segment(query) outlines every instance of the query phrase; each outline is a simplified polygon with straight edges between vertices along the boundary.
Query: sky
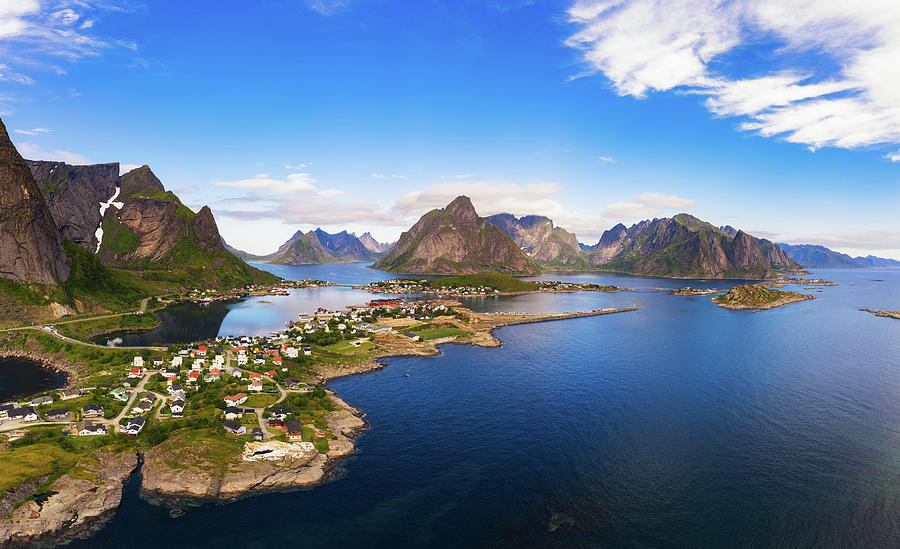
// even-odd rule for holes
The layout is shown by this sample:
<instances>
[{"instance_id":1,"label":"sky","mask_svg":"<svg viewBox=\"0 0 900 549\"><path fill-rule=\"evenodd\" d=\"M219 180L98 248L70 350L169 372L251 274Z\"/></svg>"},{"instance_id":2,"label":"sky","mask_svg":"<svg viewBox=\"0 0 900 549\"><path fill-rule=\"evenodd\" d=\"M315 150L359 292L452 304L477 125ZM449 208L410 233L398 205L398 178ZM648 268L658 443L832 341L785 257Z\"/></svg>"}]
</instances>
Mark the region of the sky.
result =
<instances>
[{"instance_id":1,"label":"sky","mask_svg":"<svg viewBox=\"0 0 900 549\"><path fill-rule=\"evenodd\" d=\"M253 253L269 253L297 230L370 231L379 241L393 241L425 211L448 204L458 194L469 195L479 213L544 214L592 245L609 226L682 212L780 242L820 244L851 254L900 258L900 13L896 0L845 1L551 0L258 0L254 1L0 0L0 115L25 158L83 163L120 162L124 171L145 164L193 210L209 204L227 243Z\"/></svg>"}]
</instances>

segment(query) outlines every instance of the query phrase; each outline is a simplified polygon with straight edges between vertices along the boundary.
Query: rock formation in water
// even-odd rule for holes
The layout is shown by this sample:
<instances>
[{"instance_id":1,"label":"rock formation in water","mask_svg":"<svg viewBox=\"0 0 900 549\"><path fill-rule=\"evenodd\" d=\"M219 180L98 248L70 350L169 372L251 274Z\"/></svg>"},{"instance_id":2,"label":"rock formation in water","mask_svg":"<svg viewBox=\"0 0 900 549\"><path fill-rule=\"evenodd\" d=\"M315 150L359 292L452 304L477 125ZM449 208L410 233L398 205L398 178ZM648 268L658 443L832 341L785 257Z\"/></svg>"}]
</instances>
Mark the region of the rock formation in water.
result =
<instances>
[{"instance_id":1,"label":"rock formation in water","mask_svg":"<svg viewBox=\"0 0 900 549\"><path fill-rule=\"evenodd\" d=\"M11 141L4 124L0 120L0 277L19 283L32 283L48 285L54 285L67 281L69 273L68 259L56 224L26 163Z\"/></svg>"},{"instance_id":2,"label":"rock formation in water","mask_svg":"<svg viewBox=\"0 0 900 549\"><path fill-rule=\"evenodd\" d=\"M537 274L539 270L535 263L524 253L514 241L495 225L486 219L479 217L468 197L459 196L443 209L436 209L427 213L410 229L403 233L391 251L376 263L374 267L385 271L416 274L465 274L491 272L503 272L511 274Z\"/></svg>"}]
</instances>

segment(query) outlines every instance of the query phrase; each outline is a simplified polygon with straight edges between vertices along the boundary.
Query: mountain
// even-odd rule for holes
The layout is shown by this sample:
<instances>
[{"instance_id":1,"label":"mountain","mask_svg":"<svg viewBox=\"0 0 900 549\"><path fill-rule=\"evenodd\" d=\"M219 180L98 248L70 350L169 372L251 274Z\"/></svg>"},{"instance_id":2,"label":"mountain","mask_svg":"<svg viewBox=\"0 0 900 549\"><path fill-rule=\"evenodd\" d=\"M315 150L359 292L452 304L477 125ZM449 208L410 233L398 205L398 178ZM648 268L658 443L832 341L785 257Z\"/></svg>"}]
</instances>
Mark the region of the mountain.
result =
<instances>
[{"instance_id":1,"label":"mountain","mask_svg":"<svg viewBox=\"0 0 900 549\"><path fill-rule=\"evenodd\" d=\"M369 232L365 232L362 236L358 237L360 241L369 251L377 253L383 253L389 251L393 244L385 243L379 243Z\"/></svg>"},{"instance_id":2,"label":"mountain","mask_svg":"<svg viewBox=\"0 0 900 549\"><path fill-rule=\"evenodd\" d=\"M552 220L544 216L530 215L519 218L507 213L502 213L485 218L499 228L517 244L528 256L537 261L543 266L577 267L583 264L582 250L574 234L559 227L554 227Z\"/></svg>"},{"instance_id":3,"label":"mountain","mask_svg":"<svg viewBox=\"0 0 900 549\"><path fill-rule=\"evenodd\" d=\"M48 285L56 285L66 281L70 273L70 267L59 231L50 210L45 202L28 166L11 141L4 124L0 120L0 277L19 283L30 283Z\"/></svg>"},{"instance_id":4,"label":"mountain","mask_svg":"<svg viewBox=\"0 0 900 549\"><path fill-rule=\"evenodd\" d=\"M833 251L823 246L817 245L804 244L794 245L779 243L778 246L782 248L792 259L804 267L813 268L859 268L863 266L861 262L848 255Z\"/></svg>"},{"instance_id":5,"label":"mountain","mask_svg":"<svg viewBox=\"0 0 900 549\"><path fill-rule=\"evenodd\" d=\"M223 289L258 283L275 283L277 277L249 266L224 248L212 211L206 205L196 213L184 206L175 194L165 189L162 183L146 164L119 177L119 165L115 163L81 166L71 166L62 162L28 161L31 174L39 181L39 187L62 237L91 253L105 266L129 271L143 280L162 283L161 288L173 291L185 288L208 287Z\"/></svg>"},{"instance_id":6,"label":"mountain","mask_svg":"<svg viewBox=\"0 0 900 549\"><path fill-rule=\"evenodd\" d=\"M333 258L339 261L373 261L381 255L371 251L363 244L359 238L345 230L335 234L330 234L319 228L314 231L323 246Z\"/></svg>"},{"instance_id":7,"label":"mountain","mask_svg":"<svg viewBox=\"0 0 900 549\"><path fill-rule=\"evenodd\" d=\"M443 209L432 210L424 215L407 231L401 234L400 238L390 252L374 264L374 268L392 272L412 274L466 274L492 272L503 272L511 274L537 274L539 270L535 263L524 253L514 241L495 225L486 219L478 216L469 198L465 196L459 196Z\"/></svg>"},{"instance_id":8,"label":"mountain","mask_svg":"<svg viewBox=\"0 0 900 549\"><path fill-rule=\"evenodd\" d=\"M621 223L603 233L597 245L587 253L588 262L595 268L626 273L676 277L757 279L770 278L778 271L799 269L800 265L792 260L777 246L767 240L755 238L741 231L736 231L732 237L726 231L687 214L679 214L673 217L643 221L627 228Z\"/></svg>"},{"instance_id":9,"label":"mountain","mask_svg":"<svg viewBox=\"0 0 900 549\"><path fill-rule=\"evenodd\" d=\"M318 237L315 231L304 233L298 231L274 253L263 258L274 264L299 265L330 263L338 262L335 258L331 256Z\"/></svg>"},{"instance_id":10,"label":"mountain","mask_svg":"<svg viewBox=\"0 0 900 549\"><path fill-rule=\"evenodd\" d=\"M869 268L895 268L900 267L900 261L886 258L881 258L870 255L865 257L859 256L853 259L861 266Z\"/></svg>"}]
</instances>

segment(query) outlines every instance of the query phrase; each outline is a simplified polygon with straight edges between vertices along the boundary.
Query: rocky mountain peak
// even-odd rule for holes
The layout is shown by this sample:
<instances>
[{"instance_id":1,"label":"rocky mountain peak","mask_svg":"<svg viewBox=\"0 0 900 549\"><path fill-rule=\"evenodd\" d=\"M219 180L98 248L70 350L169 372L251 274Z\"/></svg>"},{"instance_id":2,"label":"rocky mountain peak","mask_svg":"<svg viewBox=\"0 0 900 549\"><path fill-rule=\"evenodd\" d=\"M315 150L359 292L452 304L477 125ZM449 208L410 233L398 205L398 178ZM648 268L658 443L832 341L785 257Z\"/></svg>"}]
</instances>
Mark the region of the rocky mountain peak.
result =
<instances>
[{"instance_id":1,"label":"rocky mountain peak","mask_svg":"<svg viewBox=\"0 0 900 549\"><path fill-rule=\"evenodd\" d=\"M165 190L161 182L151 170L147 164L128 172L121 177L120 185L121 187L121 196L123 199L133 196L152 196Z\"/></svg>"},{"instance_id":2,"label":"rocky mountain peak","mask_svg":"<svg viewBox=\"0 0 900 549\"><path fill-rule=\"evenodd\" d=\"M443 209L444 213L450 214L462 221L476 221L479 217L469 197L462 195L456 198Z\"/></svg>"}]
</instances>

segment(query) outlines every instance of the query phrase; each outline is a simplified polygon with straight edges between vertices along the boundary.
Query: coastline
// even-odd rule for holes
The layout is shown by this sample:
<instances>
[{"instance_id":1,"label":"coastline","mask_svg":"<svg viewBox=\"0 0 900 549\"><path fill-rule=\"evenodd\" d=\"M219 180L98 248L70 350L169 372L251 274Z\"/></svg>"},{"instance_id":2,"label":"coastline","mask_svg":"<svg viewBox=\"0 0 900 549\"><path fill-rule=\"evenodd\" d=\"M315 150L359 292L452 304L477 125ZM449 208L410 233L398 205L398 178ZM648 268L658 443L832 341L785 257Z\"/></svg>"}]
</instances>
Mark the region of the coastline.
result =
<instances>
[{"instance_id":1,"label":"coastline","mask_svg":"<svg viewBox=\"0 0 900 549\"><path fill-rule=\"evenodd\" d=\"M79 373L78 369L73 365L52 354L32 349L28 349L4 347L0 347L0 359L7 358L24 358L35 362L45 369L65 375L65 382L63 386L47 390L62 390L71 388L74 386Z\"/></svg>"}]
</instances>

